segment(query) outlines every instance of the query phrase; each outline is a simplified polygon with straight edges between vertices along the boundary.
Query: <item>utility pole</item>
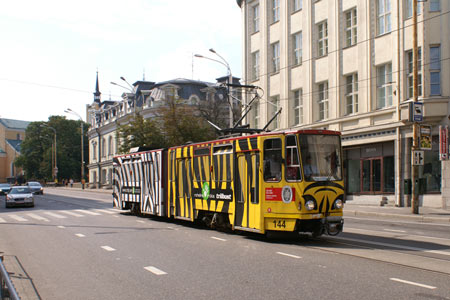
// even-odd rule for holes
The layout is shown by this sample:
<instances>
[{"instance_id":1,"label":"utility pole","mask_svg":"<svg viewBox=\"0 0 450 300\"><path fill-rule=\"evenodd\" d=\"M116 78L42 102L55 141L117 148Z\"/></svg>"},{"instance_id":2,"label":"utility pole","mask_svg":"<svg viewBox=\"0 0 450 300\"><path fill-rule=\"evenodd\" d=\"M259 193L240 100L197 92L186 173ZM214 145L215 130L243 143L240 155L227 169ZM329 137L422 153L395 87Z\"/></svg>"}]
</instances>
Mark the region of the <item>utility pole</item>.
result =
<instances>
[{"instance_id":1,"label":"utility pole","mask_svg":"<svg viewBox=\"0 0 450 300\"><path fill-rule=\"evenodd\" d=\"M418 2L417 0L413 0L413 101L414 103L418 102L418 53L417 30L417 8ZM411 176L412 190L412 206L411 204L413 214L419 214L419 206L418 191L416 191L416 177L418 177L418 166L414 163L412 158L412 172ZM413 140L412 151L418 150L418 134L417 129L418 125L416 121L413 120Z\"/></svg>"}]
</instances>

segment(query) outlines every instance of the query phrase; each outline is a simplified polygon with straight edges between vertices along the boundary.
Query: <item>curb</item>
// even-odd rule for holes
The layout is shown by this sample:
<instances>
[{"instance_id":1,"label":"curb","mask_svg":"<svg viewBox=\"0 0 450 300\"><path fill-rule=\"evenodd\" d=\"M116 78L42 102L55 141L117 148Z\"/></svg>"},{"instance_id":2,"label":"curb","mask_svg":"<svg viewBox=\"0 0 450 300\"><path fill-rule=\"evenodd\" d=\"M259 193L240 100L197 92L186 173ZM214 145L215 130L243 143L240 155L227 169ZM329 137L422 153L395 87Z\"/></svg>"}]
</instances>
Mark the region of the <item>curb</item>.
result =
<instances>
[{"instance_id":1,"label":"curb","mask_svg":"<svg viewBox=\"0 0 450 300\"><path fill-rule=\"evenodd\" d=\"M426 223L450 224L450 218L444 217L435 217L420 215L408 215L394 214L386 213L372 212L352 210L344 210L344 216L371 216L385 218L390 218L406 220L419 222Z\"/></svg>"}]
</instances>

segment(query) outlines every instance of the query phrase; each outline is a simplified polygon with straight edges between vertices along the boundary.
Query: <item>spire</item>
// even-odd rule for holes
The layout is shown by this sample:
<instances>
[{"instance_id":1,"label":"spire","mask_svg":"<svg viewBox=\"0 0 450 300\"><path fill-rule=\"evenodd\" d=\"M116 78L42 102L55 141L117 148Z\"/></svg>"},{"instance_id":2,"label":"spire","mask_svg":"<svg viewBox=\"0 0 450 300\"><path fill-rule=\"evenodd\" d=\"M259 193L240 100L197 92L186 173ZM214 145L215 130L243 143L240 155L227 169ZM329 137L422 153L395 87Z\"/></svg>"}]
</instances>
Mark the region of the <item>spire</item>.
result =
<instances>
[{"instance_id":1,"label":"spire","mask_svg":"<svg viewBox=\"0 0 450 300\"><path fill-rule=\"evenodd\" d=\"M94 102L99 103L101 102L101 92L99 90L98 73L98 69L97 71L96 80L96 88L94 94L93 92L94 96Z\"/></svg>"}]
</instances>

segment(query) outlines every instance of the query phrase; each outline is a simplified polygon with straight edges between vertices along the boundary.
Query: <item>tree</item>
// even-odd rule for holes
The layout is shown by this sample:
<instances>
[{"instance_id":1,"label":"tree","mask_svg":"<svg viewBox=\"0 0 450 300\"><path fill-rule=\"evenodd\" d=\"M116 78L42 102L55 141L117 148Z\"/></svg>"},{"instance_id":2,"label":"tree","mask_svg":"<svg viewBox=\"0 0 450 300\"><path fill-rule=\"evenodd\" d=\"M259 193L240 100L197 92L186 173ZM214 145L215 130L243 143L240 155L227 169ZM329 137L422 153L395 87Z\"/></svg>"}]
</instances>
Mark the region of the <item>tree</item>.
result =
<instances>
[{"instance_id":1,"label":"tree","mask_svg":"<svg viewBox=\"0 0 450 300\"><path fill-rule=\"evenodd\" d=\"M34 122L30 123L26 130L26 135L21 147L21 155L15 160L15 165L24 169L26 179L51 179L53 174L54 140L54 131L49 127L56 129L57 156L58 178L65 179L73 178L78 180L81 176L81 121L68 120L62 116L51 116L47 122ZM84 145L87 145L87 136L84 134ZM87 146L83 149L86 158L87 156ZM83 125L87 129L85 122Z\"/></svg>"},{"instance_id":2,"label":"tree","mask_svg":"<svg viewBox=\"0 0 450 300\"><path fill-rule=\"evenodd\" d=\"M119 126L118 131L120 146L119 151L122 153L127 153L131 148L136 147L142 146L147 147L153 149L162 148L166 147L166 141L164 136L159 126L158 122L152 119L144 119L142 115L137 114L133 120L126 124Z\"/></svg>"},{"instance_id":3,"label":"tree","mask_svg":"<svg viewBox=\"0 0 450 300\"><path fill-rule=\"evenodd\" d=\"M216 136L214 128L210 125L202 115L198 105L191 105L185 104L181 101L173 99L167 99L166 105L159 108L157 112L161 121L163 131L166 137L166 142L168 146L182 145L191 142L199 142L214 139Z\"/></svg>"}]
</instances>

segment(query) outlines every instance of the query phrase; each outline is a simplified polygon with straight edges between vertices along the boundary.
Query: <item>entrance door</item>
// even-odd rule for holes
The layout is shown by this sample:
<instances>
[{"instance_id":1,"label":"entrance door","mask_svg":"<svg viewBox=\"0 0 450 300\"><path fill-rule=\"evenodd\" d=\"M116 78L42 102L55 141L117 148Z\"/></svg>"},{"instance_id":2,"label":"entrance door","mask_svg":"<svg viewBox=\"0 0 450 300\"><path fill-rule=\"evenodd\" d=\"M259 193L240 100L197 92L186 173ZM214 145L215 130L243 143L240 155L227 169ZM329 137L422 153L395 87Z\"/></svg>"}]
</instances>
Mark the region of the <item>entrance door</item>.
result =
<instances>
[{"instance_id":1,"label":"entrance door","mask_svg":"<svg viewBox=\"0 0 450 300\"><path fill-rule=\"evenodd\" d=\"M382 180L383 176L382 171L383 173L382 166L382 158L372 158L366 159L361 161L361 193L372 194L381 193L383 184Z\"/></svg>"},{"instance_id":2,"label":"entrance door","mask_svg":"<svg viewBox=\"0 0 450 300\"><path fill-rule=\"evenodd\" d=\"M236 157L236 161L235 192L235 226L256 229L260 229L259 199L258 190L259 175L258 171L259 165L259 153L248 153L239 153Z\"/></svg>"}]
</instances>

